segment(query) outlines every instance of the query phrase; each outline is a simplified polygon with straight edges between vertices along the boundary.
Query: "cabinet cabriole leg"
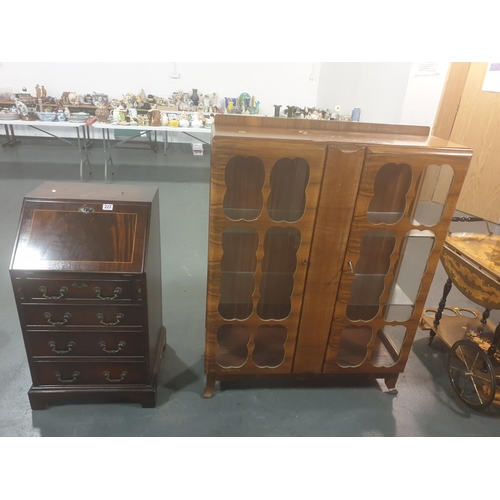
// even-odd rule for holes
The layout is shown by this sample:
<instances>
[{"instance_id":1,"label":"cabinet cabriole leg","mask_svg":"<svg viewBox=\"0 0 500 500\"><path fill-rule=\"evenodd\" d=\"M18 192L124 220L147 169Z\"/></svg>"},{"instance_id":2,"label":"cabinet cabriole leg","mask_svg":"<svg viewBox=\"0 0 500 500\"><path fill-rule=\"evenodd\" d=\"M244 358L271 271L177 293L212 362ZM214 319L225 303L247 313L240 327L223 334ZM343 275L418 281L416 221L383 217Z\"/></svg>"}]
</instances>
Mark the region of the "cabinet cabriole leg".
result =
<instances>
[{"instance_id":1,"label":"cabinet cabriole leg","mask_svg":"<svg viewBox=\"0 0 500 500\"><path fill-rule=\"evenodd\" d=\"M207 375L206 382L206 384L204 392L203 397L207 399L212 397L215 389L215 386L216 380L214 375Z\"/></svg>"},{"instance_id":2,"label":"cabinet cabriole leg","mask_svg":"<svg viewBox=\"0 0 500 500\"><path fill-rule=\"evenodd\" d=\"M397 395L399 391L395 388L398 378L399 374L395 374L389 376L385 378L385 383L388 389L388 393L392 395Z\"/></svg>"}]
</instances>

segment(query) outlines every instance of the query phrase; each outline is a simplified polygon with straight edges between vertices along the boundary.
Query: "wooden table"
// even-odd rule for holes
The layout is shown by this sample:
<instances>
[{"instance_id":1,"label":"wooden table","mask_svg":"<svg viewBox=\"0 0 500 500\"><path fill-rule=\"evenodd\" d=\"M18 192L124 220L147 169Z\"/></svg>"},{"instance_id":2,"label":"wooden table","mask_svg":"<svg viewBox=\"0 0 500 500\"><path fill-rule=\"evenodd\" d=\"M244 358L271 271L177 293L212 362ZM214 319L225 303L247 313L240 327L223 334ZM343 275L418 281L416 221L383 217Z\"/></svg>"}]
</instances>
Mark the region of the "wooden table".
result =
<instances>
[{"instance_id":1,"label":"wooden table","mask_svg":"<svg viewBox=\"0 0 500 500\"><path fill-rule=\"evenodd\" d=\"M1 120L0 123L4 125L7 141L2 144L3 147L8 146L13 146L21 142L15 135L14 126L27 126L57 139L74 147L78 148L80 156L80 178L83 183L84 179L84 166L88 164L88 175L91 176L91 166L88 154L89 139L88 128L85 122L37 121L29 121L18 119L14 120ZM49 131L46 129L64 130L70 128L75 129L77 136L77 144L67 139Z\"/></svg>"},{"instance_id":2,"label":"wooden table","mask_svg":"<svg viewBox=\"0 0 500 500\"><path fill-rule=\"evenodd\" d=\"M173 132L182 133L208 145L210 143L191 134L200 134L204 135L211 134L211 128L194 128L190 127L186 128L180 127L158 126L157 127L149 126L141 126L112 124L95 122L92 126L102 131L102 135L104 159L105 182L108 183L108 165L112 165L112 170L111 175L114 176L114 165L111 153L112 148L116 147L135 138L147 136L149 139L150 146L153 151L157 152L158 148L157 135L160 131L164 136L164 144L163 148L165 157L168 146L168 132ZM137 134L116 143L112 145L110 139L109 130L121 130L136 131ZM151 138L151 133L154 133L154 139Z\"/></svg>"}]
</instances>

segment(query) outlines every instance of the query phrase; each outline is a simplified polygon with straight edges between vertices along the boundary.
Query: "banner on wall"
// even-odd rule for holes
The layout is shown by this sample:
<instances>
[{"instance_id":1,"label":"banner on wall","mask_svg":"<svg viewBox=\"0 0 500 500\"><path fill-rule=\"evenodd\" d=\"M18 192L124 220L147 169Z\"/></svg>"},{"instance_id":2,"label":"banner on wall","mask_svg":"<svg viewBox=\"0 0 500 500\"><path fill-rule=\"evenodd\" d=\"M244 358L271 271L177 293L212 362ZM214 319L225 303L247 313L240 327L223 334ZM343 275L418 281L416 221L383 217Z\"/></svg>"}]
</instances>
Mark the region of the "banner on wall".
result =
<instances>
[{"instance_id":1,"label":"banner on wall","mask_svg":"<svg viewBox=\"0 0 500 500\"><path fill-rule=\"evenodd\" d=\"M483 83L482 91L489 92L500 92L500 62L495 62L493 63L489 63L488 69L485 76Z\"/></svg>"}]
</instances>

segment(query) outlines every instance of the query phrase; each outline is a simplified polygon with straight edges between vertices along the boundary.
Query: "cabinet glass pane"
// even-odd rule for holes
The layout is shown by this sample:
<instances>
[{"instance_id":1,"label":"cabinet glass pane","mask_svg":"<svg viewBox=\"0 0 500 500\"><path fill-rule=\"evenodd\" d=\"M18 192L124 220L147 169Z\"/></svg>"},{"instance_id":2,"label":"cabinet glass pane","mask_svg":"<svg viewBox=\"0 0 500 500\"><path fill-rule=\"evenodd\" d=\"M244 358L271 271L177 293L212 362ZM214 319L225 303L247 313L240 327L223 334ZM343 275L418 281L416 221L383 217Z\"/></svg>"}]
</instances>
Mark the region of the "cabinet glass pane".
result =
<instances>
[{"instance_id":1,"label":"cabinet glass pane","mask_svg":"<svg viewBox=\"0 0 500 500\"><path fill-rule=\"evenodd\" d=\"M401 353L401 348L406 337L407 329L403 325L391 326L387 325L378 331L377 334L371 358L373 365L377 367L390 367L396 364L400 357Z\"/></svg>"},{"instance_id":2,"label":"cabinet glass pane","mask_svg":"<svg viewBox=\"0 0 500 500\"><path fill-rule=\"evenodd\" d=\"M429 165L421 175L418 181L417 188L418 198L417 198L411 221L413 225L435 226L441 220L445 207L447 197L453 183L454 175L454 169L449 165Z\"/></svg>"},{"instance_id":3,"label":"cabinet glass pane","mask_svg":"<svg viewBox=\"0 0 500 500\"><path fill-rule=\"evenodd\" d=\"M258 218L262 211L263 205L263 199L262 190L265 178L265 173L264 166L261 160L256 157L250 157L236 156L229 161L226 167L225 176L226 191L223 202L223 209L226 216L232 220L246 220L250 221Z\"/></svg>"},{"instance_id":4,"label":"cabinet glass pane","mask_svg":"<svg viewBox=\"0 0 500 500\"><path fill-rule=\"evenodd\" d=\"M259 244L258 232L253 228L237 226L229 226L222 233L222 247L220 292L219 313L224 319L237 319L242 320L247 318L252 314L253 308L252 296L254 291L254 276L257 264L256 252Z\"/></svg>"},{"instance_id":5,"label":"cabinet glass pane","mask_svg":"<svg viewBox=\"0 0 500 500\"><path fill-rule=\"evenodd\" d=\"M248 344L250 340L250 333L247 326L243 325L222 325L217 332L217 337L218 349L216 355L216 360L219 365L224 368L238 368L244 365L248 358Z\"/></svg>"},{"instance_id":6,"label":"cabinet glass pane","mask_svg":"<svg viewBox=\"0 0 500 500\"><path fill-rule=\"evenodd\" d=\"M272 170L270 178L270 193L267 204L267 209L269 217L276 222L296 222L303 216L306 204L306 189L309 178L309 166L306 160L299 158L282 158L276 162Z\"/></svg>"},{"instance_id":7,"label":"cabinet glass pane","mask_svg":"<svg viewBox=\"0 0 500 500\"><path fill-rule=\"evenodd\" d=\"M342 332L340 336L339 350L337 356L337 364L342 367L355 367L361 365L367 357L367 349L372 337L372 329L368 326L353 326L351 327L346 327Z\"/></svg>"},{"instance_id":8,"label":"cabinet glass pane","mask_svg":"<svg viewBox=\"0 0 500 500\"><path fill-rule=\"evenodd\" d=\"M293 276L297 266L296 253L300 245L301 237L300 232L295 228L272 227L266 233L264 241L264 256L262 262L262 270L263 274L260 286L260 299L257 306L257 313L261 319L268 320L272 319L277 320L285 319L291 312L291 297L294 285Z\"/></svg>"},{"instance_id":9,"label":"cabinet glass pane","mask_svg":"<svg viewBox=\"0 0 500 500\"><path fill-rule=\"evenodd\" d=\"M350 299L346 309L347 318L352 321L370 321L377 315L380 307L380 298L384 290L386 276L390 266L390 258L395 247L396 237L391 231L379 230L370 230L363 235L361 243L359 258L354 268L355 277L351 287Z\"/></svg>"},{"instance_id":10,"label":"cabinet glass pane","mask_svg":"<svg viewBox=\"0 0 500 500\"><path fill-rule=\"evenodd\" d=\"M255 347L253 353L253 360L256 366L263 368L276 368L284 361L285 355L285 351L284 347L287 337L287 331L285 327L280 325L269 326L260 326L256 331L254 339Z\"/></svg>"},{"instance_id":11,"label":"cabinet glass pane","mask_svg":"<svg viewBox=\"0 0 500 500\"><path fill-rule=\"evenodd\" d=\"M374 224L395 224L402 218L406 207L406 197L412 182L412 172L411 167L407 164L398 164L390 163L383 165L377 173L374 185L374 194L369 206L367 215L368 221Z\"/></svg>"},{"instance_id":12,"label":"cabinet glass pane","mask_svg":"<svg viewBox=\"0 0 500 500\"><path fill-rule=\"evenodd\" d=\"M413 314L415 303L421 287L421 282L426 270L429 256L435 243L435 236L433 232L428 230L422 231L416 230L412 230L404 237L401 248L401 254L398 266L395 273L395 279L392 285L389 300L384 309L384 319L387 321L406 321L410 319Z\"/></svg>"}]
</instances>

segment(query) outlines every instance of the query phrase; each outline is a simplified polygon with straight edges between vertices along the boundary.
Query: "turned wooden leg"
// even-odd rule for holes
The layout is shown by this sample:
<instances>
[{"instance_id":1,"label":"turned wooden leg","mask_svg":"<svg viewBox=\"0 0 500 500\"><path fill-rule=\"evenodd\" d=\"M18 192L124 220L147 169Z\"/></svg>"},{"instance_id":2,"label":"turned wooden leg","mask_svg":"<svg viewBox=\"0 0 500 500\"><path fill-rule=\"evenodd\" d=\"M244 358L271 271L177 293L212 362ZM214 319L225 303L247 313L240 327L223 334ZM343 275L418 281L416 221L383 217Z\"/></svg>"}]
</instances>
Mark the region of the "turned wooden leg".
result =
<instances>
[{"instance_id":1,"label":"turned wooden leg","mask_svg":"<svg viewBox=\"0 0 500 500\"><path fill-rule=\"evenodd\" d=\"M213 395L215 388L216 379L214 375L208 374L206 380L206 384L203 396L205 398L211 398Z\"/></svg>"},{"instance_id":2,"label":"turned wooden leg","mask_svg":"<svg viewBox=\"0 0 500 500\"><path fill-rule=\"evenodd\" d=\"M500 341L500 322L499 324L495 330L494 337L490 347L487 352L487 354L492 358L495 354L497 349L498 349Z\"/></svg>"},{"instance_id":3,"label":"turned wooden leg","mask_svg":"<svg viewBox=\"0 0 500 500\"><path fill-rule=\"evenodd\" d=\"M440 321L442 317L442 313L446 305L446 300L449 293L452 287L452 281L448 278L444 286L442 298L441 298L435 317L433 324L435 328L430 330L430 335L428 345L432 345L431 344L436 334L436 331L439 325Z\"/></svg>"},{"instance_id":4,"label":"turned wooden leg","mask_svg":"<svg viewBox=\"0 0 500 500\"><path fill-rule=\"evenodd\" d=\"M388 389L388 393L394 395L398 394L398 392L395 386L398 379L399 374L394 374L385 378L385 383Z\"/></svg>"},{"instance_id":5,"label":"turned wooden leg","mask_svg":"<svg viewBox=\"0 0 500 500\"><path fill-rule=\"evenodd\" d=\"M487 322L488 317L489 319L491 309L486 308L483 313L482 315L482 319L480 321L481 324L478 327L477 331L480 335L481 334L484 332L484 328Z\"/></svg>"}]
</instances>

